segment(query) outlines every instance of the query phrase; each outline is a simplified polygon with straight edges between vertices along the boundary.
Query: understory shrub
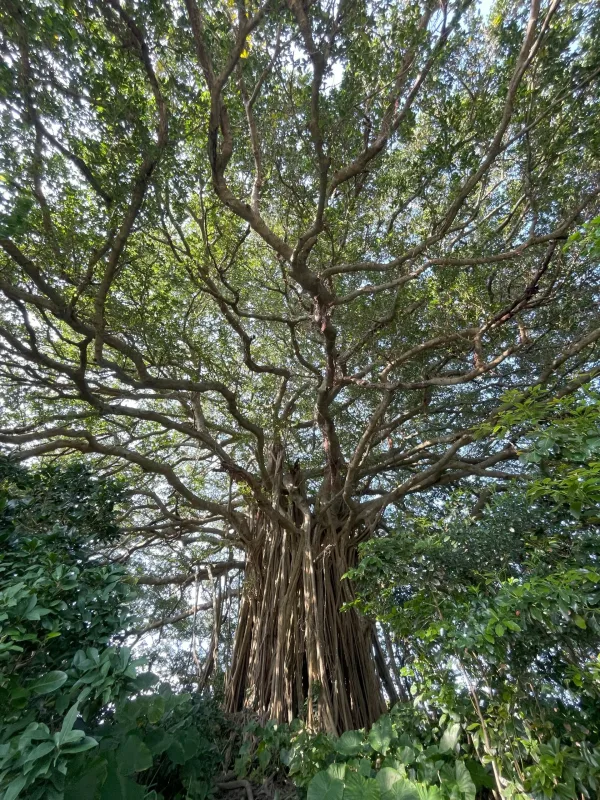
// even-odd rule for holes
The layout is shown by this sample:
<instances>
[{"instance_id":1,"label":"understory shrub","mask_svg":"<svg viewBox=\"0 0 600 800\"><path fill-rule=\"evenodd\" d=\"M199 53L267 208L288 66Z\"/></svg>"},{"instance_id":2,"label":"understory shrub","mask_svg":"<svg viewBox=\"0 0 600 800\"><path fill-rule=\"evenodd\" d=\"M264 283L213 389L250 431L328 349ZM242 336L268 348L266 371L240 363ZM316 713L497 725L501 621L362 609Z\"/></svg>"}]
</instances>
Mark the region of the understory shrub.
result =
<instances>
[{"instance_id":1,"label":"understory shrub","mask_svg":"<svg viewBox=\"0 0 600 800\"><path fill-rule=\"evenodd\" d=\"M78 462L61 469L26 470L4 458L0 460L0 797L7 800L204 800L211 792L212 776L221 766L224 751L219 742L228 727L214 702L175 691L166 682L158 686L157 676L141 670L146 662L121 643L133 620L129 609L136 589L122 566L104 563L95 553L100 546L110 544L119 533L114 521L114 505L121 493L118 484L99 481Z\"/></svg>"},{"instance_id":2,"label":"understory shrub","mask_svg":"<svg viewBox=\"0 0 600 800\"><path fill-rule=\"evenodd\" d=\"M263 726L253 722L245 728L246 736L236 763L237 775L260 781L278 773L291 779L298 786L300 794L310 800L361 800L471 800L495 785L490 770L485 768L475 759L467 736L458 723L452 721L442 729L426 723L426 717L410 704L400 704L378 720L369 731L347 731L338 738L322 733L310 733L299 720L289 725L281 725L272 721Z\"/></svg>"}]
</instances>

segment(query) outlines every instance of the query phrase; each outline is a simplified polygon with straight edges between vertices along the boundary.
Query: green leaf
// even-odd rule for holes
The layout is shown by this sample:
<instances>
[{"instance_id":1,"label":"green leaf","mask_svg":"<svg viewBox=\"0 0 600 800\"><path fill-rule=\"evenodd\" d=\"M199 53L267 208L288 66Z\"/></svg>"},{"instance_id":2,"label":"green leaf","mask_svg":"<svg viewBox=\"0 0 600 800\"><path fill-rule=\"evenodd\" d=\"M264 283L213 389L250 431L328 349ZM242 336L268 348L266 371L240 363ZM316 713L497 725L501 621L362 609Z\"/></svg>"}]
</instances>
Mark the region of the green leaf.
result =
<instances>
[{"instance_id":1,"label":"green leaf","mask_svg":"<svg viewBox=\"0 0 600 800\"><path fill-rule=\"evenodd\" d=\"M397 781L388 789L382 793L382 800L419 800L418 788L414 782L404 778Z\"/></svg>"},{"instance_id":2,"label":"green leaf","mask_svg":"<svg viewBox=\"0 0 600 800\"><path fill-rule=\"evenodd\" d=\"M175 764L181 765L185 763L196 756L199 746L198 734L195 729L188 729L178 732L178 738L173 741L169 746L167 750L167 754L170 760Z\"/></svg>"},{"instance_id":3,"label":"green leaf","mask_svg":"<svg viewBox=\"0 0 600 800\"><path fill-rule=\"evenodd\" d=\"M144 800L147 793L147 787L136 783L134 780L112 769L109 769L107 777L102 787L100 796L100 800Z\"/></svg>"},{"instance_id":4,"label":"green leaf","mask_svg":"<svg viewBox=\"0 0 600 800\"><path fill-rule=\"evenodd\" d=\"M346 773L346 764L342 763L333 763L328 766L327 772L332 778L336 778L342 781L344 781Z\"/></svg>"},{"instance_id":5,"label":"green leaf","mask_svg":"<svg viewBox=\"0 0 600 800\"><path fill-rule=\"evenodd\" d=\"M441 753L453 751L459 739L461 728L460 724L454 723L447 728L442 737L439 744L439 749Z\"/></svg>"},{"instance_id":6,"label":"green leaf","mask_svg":"<svg viewBox=\"0 0 600 800\"><path fill-rule=\"evenodd\" d=\"M482 787L492 789L495 785L493 778L479 761L472 759L467 759L465 763L477 790Z\"/></svg>"},{"instance_id":7,"label":"green leaf","mask_svg":"<svg viewBox=\"0 0 600 800\"><path fill-rule=\"evenodd\" d=\"M90 665L90 661L83 650L79 650L74 654L72 665L77 669L82 670L86 669L88 665Z\"/></svg>"},{"instance_id":8,"label":"green leaf","mask_svg":"<svg viewBox=\"0 0 600 800\"><path fill-rule=\"evenodd\" d=\"M24 763L32 762L46 755L50 752L54 751L56 747L54 741L46 741L41 743L32 750L27 756Z\"/></svg>"},{"instance_id":9,"label":"green leaf","mask_svg":"<svg viewBox=\"0 0 600 800\"><path fill-rule=\"evenodd\" d=\"M131 657L131 648L127 647L121 647L118 653L119 662L121 670L124 671L126 670L129 664Z\"/></svg>"},{"instance_id":10,"label":"green leaf","mask_svg":"<svg viewBox=\"0 0 600 800\"><path fill-rule=\"evenodd\" d=\"M578 615L574 615L572 619L573 619L573 621L578 627L582 629L586 629L587 625L585 620L582 616Z\"/></svg>"},{"instance_id":11,"label":"green leaf","mask_svg":"<svg viewBox=\"0 0 600 800\"><path fill-rule=\"evenodd\" d=\"M141 691L146 690L157 684L161 678L150 672L145 672L137 675L134 681L134 685L136 689Z\"/></svg>"},{"instance_id":12,"label":"green leaf","mask_svg":"<svg viewBox=\"0 0 600 800\"><path fill-rule=\"evenodd\" d=\"M182 744L176 740L170 743L166 751L169 758L175 765L183 765L188 759Z\"/></svg>"},{"instance_id":13,"label":"green leaf","mask_svg":"<svg viewBox=\"0 0 600 800\"><path fill-rule=\"evenodd\" d=\"M75 703L70 709L64 718L58 738L58 743L59 745L66 741L69 733L71 732L79 714L78 703Z\"/></svg>"},{"instance_id":14,"label":"green leaf","mask_svg":"<svg viewBox=\"0 0 600 800\"><path fill-rule=\"evenodd\" d=\"M397 749L395 755L398 760L405 764L411 764L415 760L416 756L416 751L412 747L406 746L402 746Z\"/></svg>"},{"instance_id":15,"label":"green leaf","mask_svg":"<svg viewBox=\"0 0 600 800\"><path fill-rule=\"evenodd\" d=\"M378 782L374 779L365 777L356 773L351 772L346 777L343 795L343 800L381 800L381 794Z\"/></svg>"},{"instance_id":16,"label":"green leaf","mask_svg":"<svg viewBox=\"0 0 600 800\"><path fill-rule=\"evenodd\" d=\"M336 778L332 778L326 771L320 771L313 777L308 786L307 796L307 800L342 800L344 792L344 783L340 780Z\"/></svg>"},{"instance_id":17,"label":"green leaf","mask_svg":"<svg viewBox=\"0 0 600 800\"><path fill-rule=\"evenodd\" d=\"M262 770L265 770L268 765L270 761L272 756L272 750L268 747L264 747L258 754L258 759L259 765Z\"/></svg>"},{"instance_id":18,"label":"green leaf","mask_svg":"<svg viewBox=\"0 0 600 800\"><path fill-rule=\"evenodd\" d=\"M540 610L538 609L534 606L532 606L529 610L531 617L537 621L542 622L543 620L543 616Z\"/></svg>"},{"instance_id":19,"label":"green leaf","mask_svg":"<svg viewBox=\"0 0 600 800\"><path fill-rule=\"evenodd\" d=\"M372 769L371 761L366 758L361 758L358 765L358 773L366 777L371 777Z\"/></svg>"},{"instance_id":20,"label":"green leaf","mask_svg":"<svg viewBox=\"0 0 600 800\"><path fill-rule=\"evenodd\" d=\"M83 730L75 729L66 734L65 734L63 742L65 744L72 744L79 741L84 738L85 734ZM56 739L60 734L55 734Z\"/></svg>"},{"instance_id":21,"label":"green leaf","mask_svg":"<svg viewBox=\"0 0 600 800\"><path fill-rule=\"evenodd\" d=\"M349 757L357 755L363 750L363 734L358 731L347 731L333 743L336 752Z\"/></svg>"},{"instance_id":22,"label":"green leaf","mask_svg":"<svg viewBox=\"0 0 600 800\"><path fill-rule=\"evenodd\" d=\"M384 755L387 753L390 744L393 737L393 730L390 718L387 716L383 716L373 725L368 737L369 743L374 750Z\"/></svg>"},{"instance_id":23,"label":"green leaf","mask_svg":"<svg viewBox=\"0 0 600 800\"><path fill-rule=\"evenodd\" d=\"M26 783L26 777L21 775L14 779L8 786L3 796L2 800L15 800L19 795Z\"/></svg>"},{"instance_id":24,"label":"green leaf","mask_svg":"<svg viewBox=\"0 0 600 800\"><path fill-rule=\"evenodd\" d=\"M446 800L447 795L443 794L439 787L435 786L428 786L422 783L417 783L416 786L418 794L418 800Z\"/></svg>"},{"instance_id":25,"label":"green leaf","mask_svg":"<svg viewBox=\"0 0 600 800\"><path fill-rule=\"evenodd\" d=\"M382 792L386 792L390 790L394 784L405 777L397 770L389 767L385 767L380 769L377 775L377 780Z\"/></svg>"},{"instance_id":26,"label":"green leaf","mask_svg":"<svg viewBox=\"0 0 600 800\"><path fill-rule=\"evenodd\" d=\"M56 670L57 671L52 671L44 675L32 684L30 688L37 695L47 694L55 691L63 685L66 681L68 676L65 672Z\"/></svg>"},{"instance_id":27,"label":"green leaf","mask_svg":"<svg viewBox=\"0 0 600 800\"><path fill-rule=\"evenodd\" d=\"M476 791L476 787L473 781L470 773L465 763L461 761L457 761L455 765L456 782L462 794L469 800L475 800Z\"/></svg>"},{"instance_id":28,"label":"green leaf","mask_svg":"<svg viewBox=\"0 0 600 800\"><path fill-rule=\"evenodd\" d=\"M95 759L83 775L72 778L70 769L67 774L67 783L65 787L65 793L64 800L95 800L98 796L100 789L105 782L108 772L108 766L106 760Z\"/></svg>"},{"instance_id":29,"label":"green leaf","mask_svg":"<svg viewBox=\"0 0 600 800\"><path fill-rule=\"evenodd\" d=\"M123 775L128 776L148 769L152 766L153 760L151 752L144 742L136 735L132 735L127 737L125 741L120 747L117 752L117 760L119 767L119 772Z\"/></svg>"},{"instance_id":30,"label":"green leaf","mask_svg":"<svg viewBox=\"0 0 600 800\"><path fill-rule=\"evenodd\" d=\"M150 723L154 724L158 723L163 716L164 715L166 706L164 698L159 695L154 695L149 704L147 712L148 719Z\"/></svg>"},{"instance_id":31,"label":"green leaf","mask_svg":"<svg viewBox=\"0 0 600 800\"><path fill-rule=\"evenodd\" d=\"M169 733L161 729L150 731L145 738L144 741L153 755L158 755L166 751L170 747L173 742L173 738Z\"/></svg>"},{"instance_id":32,"label":"green leaf","mask_svg":"<svg viewBox=\"0 0 600 800\"><path fill-rule=\"evenodd\" d=\"M91 737L85 736L81 741L75 744L67 744L61 748L62 752L72 754L86 751L91 749L97 746L98 744L97 740Z\"/></svg>"}]
</instances>

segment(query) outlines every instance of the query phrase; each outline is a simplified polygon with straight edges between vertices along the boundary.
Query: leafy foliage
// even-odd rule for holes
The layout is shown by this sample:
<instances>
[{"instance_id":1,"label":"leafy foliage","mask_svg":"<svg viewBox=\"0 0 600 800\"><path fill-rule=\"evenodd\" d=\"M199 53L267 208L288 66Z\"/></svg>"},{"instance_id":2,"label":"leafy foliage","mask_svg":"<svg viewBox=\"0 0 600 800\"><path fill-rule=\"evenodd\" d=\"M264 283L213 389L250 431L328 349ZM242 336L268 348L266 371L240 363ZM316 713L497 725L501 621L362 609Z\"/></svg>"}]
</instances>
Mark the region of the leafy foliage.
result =
<instances>
[{"instance_id":1,"label":"leafy foliage","mask_svg":"<svg viewBox=\"0 0 600 800\"><path fill-rule=\"evenodd\" d=\"M531 467L529 484L495 495L481 518L470 517L462 495L435 520L417 519L396 536L372 541L365 547L363 560L354 574L364 588L365 609L391 626L407 658L402 672L410 681L415 703L434 710L440 719L453 718L468 730L471 744L484 763L491 763L504 795L567 798L580 793L592 797L597 790L600 765L600 719L598 715L598 649L600 642L600 575L596 556L600 550L600 531L597 526L597 496L600 480L594 454L598 446L598 400L588 392L580 398L524 400L507 397L506 410L500 414L496 432L523 441L522 460Z\"/></svg>"},{"instance_id":2,"label":"leafy foliage","mask_svg":"<svg viewBox=\"0 0 600 800\"><path fill-rule=\"evenodd\" d=\"M93 549L109 543L119 534L113 520L113 506L119 495L118 487L93 480L86 467L76 463L65 469L49 468L28 472L4 459L0 463L0 660L2 675L0 700L4 718L8 721L34 704L36 695L51 693L65 684L75 692L79 687L77 675L82 660L72 662L75 650L107 645L112 635L126 627L128 619L126 605L131 596L131 585L122 566L103 565L92 558ZM100 700L105 689L102 682L94 684L94 697Z\"/></svg>"},{"instance_id":3,"label":"leafy foliage","mask_svg":"<svg viewBox=\"0 0 600 800\"><path fill-rule=\"evenodd\" d=\"M218 707L197 697L182 693L174 693L169 684L163 683L152 693L133 694L117 703L115 712L91 730L100 744L94 761L79 762L70 772L64 800L74 800L82 796L104 800L138 798L203 800L212 795L213 778L223 765L224 753L222 744L231 730ZM144 689L154 681L143 672L137 679L137 689Z\"/></svg>"},{"instance_id":4,"label":"leafy foliage","mask_svg":"<svg viewBox=\"0 0 600 800\"><path fill-rule=\"evenodd\" d=\"M4 458L1 462L0 573L0 788L4 798L36 800L111 800L153 797L202 799L208 796L212 776L223 759L216 742L226 728L216 709L184 694L175 694L167 683L152 695L147 692L159 679L138 669L144 661L133 657L129 648L113 642L128 629L132 618L129 608L136 594L123 566L99 564L93 549L114 540L118 533L112 508L122 493L118 486L94 479L87 468L76 462L65 469L54 468L26 471Z\"/></svg>"},{"instance_id":5,"label":"leafy foliage","mask_svg":"<svg viewBox=\"0 0 600 800\"><path fill-rule=\"evenodd\" d=\"M477 789L493 785L490 774L467 755L472 751L459 724L450 724L444 731L438 730L438 739L429 721L419 730L424 720L416 709L397 707L377 721L369 731L347 731L339 738L310 732L298 721L289 726L270 722L264 728L254 723L246 727L246 740L236 765L239 775L249 775L257 779L282 771L296 783L310 800L326 797L350 800L394 800L398 798L421 800L474 800ZM463 739L464 747L460 745L459 739Z\"/></svg>"}]
</instances>

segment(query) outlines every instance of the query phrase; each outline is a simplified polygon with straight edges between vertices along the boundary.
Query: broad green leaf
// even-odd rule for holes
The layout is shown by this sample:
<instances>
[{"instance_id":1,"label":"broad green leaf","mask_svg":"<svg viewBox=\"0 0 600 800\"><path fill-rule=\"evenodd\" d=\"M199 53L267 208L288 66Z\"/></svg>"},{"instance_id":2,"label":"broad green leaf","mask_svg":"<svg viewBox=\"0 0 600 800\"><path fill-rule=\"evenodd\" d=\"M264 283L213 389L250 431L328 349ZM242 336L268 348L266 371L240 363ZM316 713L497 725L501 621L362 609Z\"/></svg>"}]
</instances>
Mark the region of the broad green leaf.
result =
<instances>
[{"instance_id":1,"label":"broad green leaf","mask_svg":"<svg viewBox=\"0 0 600 800\"><path fill-rule=\"evenodd\" d=\"M145 736L144 741L153 755L158 755L166 751L173 742L173 737L166 731L160 728L156 730L152 730Z\"/></svg>"},{"instance_id":2,"label":"broad green leaf","mask_svg":"<svg viewBox=\"0 0 600 800\"><path fill-rule=\"evenodd\" d=\"M100 795L100 800L145 800L146 794L146 787L137 783L129 777L109 768L105 782L103 783Z\"/></svg>"},{"instance_id":3,"label":"broad green leaf","mask_svg":"<svg viewBox=\"0 0 600 800\"><path fill-rule=\"evenodd\" d=\"M349 772L346 777L343 795L343 800L381 800L382 796L378 782L374 779L365 777L357 773Z\"/></svg>"},{"instance_id":4,"label":"broad green leaf","mask_svg":"<svg viewBox=\"0 0 600 800\"><path fill-rule=\"evenodd\" d=\"M382 792L382 800L419 800L417 785L408 779L403 778L393 783L391 787Z\"/></svg>"},{"instance_id":5,"label":"broad green leaf","mask_svg":"<svg viewBox=\"0 0 600 800\"><path fill-rule=\"evenodd\" d=\"M135 677L134 684L135 688L141 691L148 689L155 685L159 682L160 678L154 674L150 672L146 672L140 674Z\"/></svg>"},{"instance_id":6,"label":"broad green leaf","mask_svg":"<svg viewBox=\"0 0 600 800\"><path fill-rule=\"evenodd\" d=\"M325 771L320 771L313 777L308 786L307 796L307 800L342 800L344 792L344 784L341 780L332 777Z\"/></svg>"},{"instance_id":7,"label":"broad green leaf","mask_svg":"<svg viewBox=\"0 0 600 800\"><path fill-rule=\"evenodd\" d=\"M258 752L258 759L261 770L265 770L271 760L272 755L272 751L270 747L265 747Z\"/></svg>"},{"instance_id":8,"label":"broad green leaf","mask_svg":"<svg viewBox=\"0 0 600 800\"><path fill-rule=\"evenodd\" d=\"M346 764L333 763L328 766L327 772L331 777L339 780L344 781L346 774Z\"/></svg>"},{"instance_id":9,"label":"broad green leaf","mask_svg":"<svg viewBox=\"0 0 600 800\"><path fill-rule=\"evenodd\" d=\"M182 744L178 741L174 739L168 746L166 750L167 755L172 762L177 765L183 765L188 760L189 760L184 749Z\"/></svg>"},{"instance_id":10,"label":"broad green leaf","mask_svg":"<svg viewBox=\"0 0 600 800\"><path fill-rule=\"evenodd\" d=\"M461 761L457 761L455 765L456 782L461 792L467 800L475 800L476 788L470 773L465 763Z\"/></svg>"},{"instance_id":11,"label":"broad green leaf","mask_svg":"<svg viewBox=\"0 0 600 800\"><path fill-rule=\"evenodd\" d=\"M385 792L391 789L394 784L405 777L398 770L387 767L384 767L377 772L377 780L382 791Z\"/></svg>"},{"instance_id":12,"label":"broad green leaf","mask_svg":"<svg viewBox=\"0 0 600 800\"><path fill-rule=\"evenodd\" d=\"M369 744L375 751L384 755L387 753L390 744L393 737L393 729L389 716L383 716L373 725L368 737Z\"/></svg>"},{"instance_id":13,"label":"broad green leaf","mask_svg":"<svg viewBox=\"0 0 600 800\"><path fill-rule=\"evenodd\" d=\"M411 764L415 759L416 755L416 751L411 747L407 746L403 746L396 749L395 753L395 757L400 761L405 764Z\"/></svg>"},{"instance_id":14,"label":"broad green leaf","mask_svg":"<svg viewBox=\"0 0 600 800\"><path fill-rule=\"evenodd\" d=\"M347 731L334 742L335 751L346 756L352 756L357 755L363 750L363 734L358 731Z\"/></svg>"},{"instance_id":15,"label":"broad green leaf","mask_svg":"<svg viewBox=\"0 0 600 800\"><path fill-rule=\"evenodd\" d=\"M164 698L159 695L155 695L150 700L147 713L148 719L152 724L158 723L164 715L166 706Z\"/></svg>"},{"instance_id":16,"label":"broad green leaf","mask_svg":"<svg viewBox=\"0 0 600 800\"><path fill-rule=\"evenodd\" d=\"M136 735L128 735L124 742L119 748L116 755L120 774L128 776L148 769L152 766L153 760L151 752L141 739Z\"/></svg>"},{"instance_id":17,"label":"broad green leaf","mask_svg":"<svg viewBox=\"0 0 600 800\"><path fill-rule=\"evenodd\" d=\"M3 796L2 800L15 800L19 795L24 787L26 783L26 778L23 776L17 776L8 786Z\"/></svg>"},{"instance_id":18,"label":"broad green leaf","mask_svg":"<svg viewBox=\"0 0 600 800\"><path fill-rule=\"evenodd\" d=\"M45 741L36 746L27 756L24 763L32 762L40 758L55 750L56 746L53 741Z\"/></svg>"},{"instance_id":19,"label":"broad green leaf","mask_svg":"<svg viewBox=\"0 0 600 800\"><path fill-rule=\"evenodd\" d=\"M473 759L467 759L465 762L477 790L482 787L491 789L495 785L493 777L480 762Z\"/></svg>"},{"instance_id":20,"label":"broad green leaf","mask_svg":"<svg viewBox=\"0 0 600 800\"><path fill-rule=\"evenodd\" d=\"M92 764L86 772L78 777L72 778L70 770L67 773L67 782L65 788L65 795L64 800L95 800L98 796L100 789L105 782L108 772L108 765L106 760L94 759Z\"/></svg>"},{"instance_id":21,"label":"broad green leaf","mask_svg":"<svg viewBox=\"0 0 600 800\"><path fill-rule=\"evenodd\" d=\"M61 749L62 752L71 754L83 752L91 749L97 746L98 744L97 740L91 737L85 736L82 740L75 744L68 744L64 745Z\"/></svg>"},{"instance_id":22,"label":"broad green leaf","mask_svg":"<svg viewBox=\"0 0 600 800\"><path fill-rule=\"evenodd\" d=\"M440 752L445 753L454 750L460 735L461 727L459 723L454 723L448 727L443 734L439 744L439 748Z\"/></svg>"},{"instance_id":23,"label":"broad green leaf","mask_svg":"<svg viewBox=\"0 0 600 800\"><path fill-rule=\"evenodd\" d=\"M68 676L65 672L56 670L47 673L33 683L30 687L35 695L44 695L55 691L61 687L66 681Z\"/></svg>"},{"instance_id":24,"label":"broad green leaf","mask_svg":"<svg viewBox=\"0 0 600 800\"><path fill-rule=\"evenodd\" d=\"M198 751L199 743L197 732L193 729L182 730L177 737L169 746L167 750L167 755L173 763L181 765L195 757Z\"/></svg>"},{"instance_id":25,"label":"broad green leaf","mask_svg":"<svg viewBox=\"0 0 600 800\"><path fill-rule=\"evenodd\" d=\"M79 714L78 703L75 703L69 710L64 719L58 737L58 743L59 745L66 741L67 737L71 732Z\"/></svg>"},{"instance_id":26,"label":"broad green leaf","mask_svg":"<svg viewBox=\"0 0 600 800\"><path fill-rule=\"evenodd\" d=\"M422 783L417 783L416 785L418 797L418 800L446 800L447 795L443 794L439 787L435 786L428 786Z\"/></svg>"},{"instance_id":27,"label":"broad green leaf","mask_svg":"<svg viewBox=\"0 0 600 800\"><path fill-rule=\"evenodd\" d=\"M363 775L366 777L371 777L372 769L371 761L366 758L361 758L359 762L358 767L359 774Z\"/></svg>"}]
</instances>

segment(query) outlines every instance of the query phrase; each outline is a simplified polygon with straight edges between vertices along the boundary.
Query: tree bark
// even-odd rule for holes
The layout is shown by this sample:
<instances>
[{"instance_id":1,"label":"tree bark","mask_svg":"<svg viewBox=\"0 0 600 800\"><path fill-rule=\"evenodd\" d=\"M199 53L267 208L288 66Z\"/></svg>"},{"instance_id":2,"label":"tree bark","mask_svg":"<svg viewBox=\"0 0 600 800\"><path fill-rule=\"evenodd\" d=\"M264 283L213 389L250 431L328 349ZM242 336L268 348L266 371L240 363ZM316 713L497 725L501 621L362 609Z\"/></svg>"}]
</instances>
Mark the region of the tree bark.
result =
<instances>
[{"instance_id":1,"label":"tree bark","mask_svg":"<svg viewBox=\"0 0 600 800\"><path fill-rule=\"evenodd\" d=\"M323 526L305 510L298 513L298 528L293 532L272 523L261 513L256 514L253 544L248 553L245 582L227 690L227 705L230 712L249 708L265 718L288 722L294 717L304 719L310 727L338 734L346 730L370 726L386 709L373 650L373 625L353 608L341 612L341 606L354 600L352 585L343 576L356 562L356 539L344 529L343 519Z\"/></svg>"}]
</instances>

